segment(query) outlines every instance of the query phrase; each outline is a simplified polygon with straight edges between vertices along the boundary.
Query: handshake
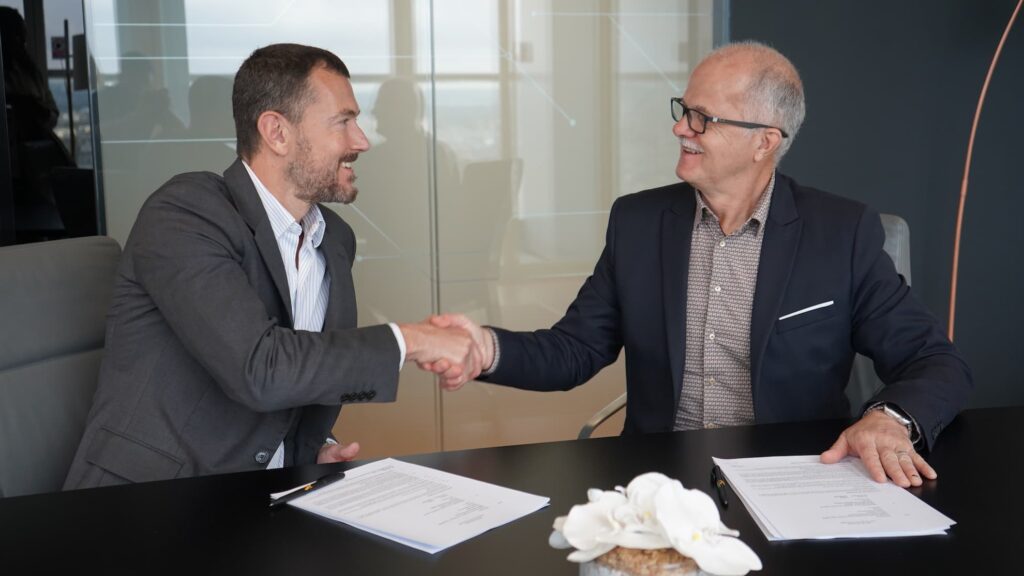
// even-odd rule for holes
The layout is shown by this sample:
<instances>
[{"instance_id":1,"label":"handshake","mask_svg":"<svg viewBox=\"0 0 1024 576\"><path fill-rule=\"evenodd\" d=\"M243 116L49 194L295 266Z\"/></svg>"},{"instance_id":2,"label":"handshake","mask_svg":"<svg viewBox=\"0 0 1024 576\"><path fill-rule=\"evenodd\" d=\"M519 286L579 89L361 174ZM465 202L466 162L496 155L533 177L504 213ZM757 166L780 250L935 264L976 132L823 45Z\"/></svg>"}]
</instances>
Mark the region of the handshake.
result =
<instances>
[{"instance_id":1,"label":"handshake","mask_svg":"<svg viewBox=\"0 0 1024 576\"><path fill-rule=\"evenodd\" d=\"M399 325L406 344L406 360L414 361L419 368L436 374L440 377L442 389L454 391L459 389L467 382L476 378L494 362L494 342L490 333L461 314L447 314L438 316L432 316L420 323Z\"/></svg>"}]
</instances>

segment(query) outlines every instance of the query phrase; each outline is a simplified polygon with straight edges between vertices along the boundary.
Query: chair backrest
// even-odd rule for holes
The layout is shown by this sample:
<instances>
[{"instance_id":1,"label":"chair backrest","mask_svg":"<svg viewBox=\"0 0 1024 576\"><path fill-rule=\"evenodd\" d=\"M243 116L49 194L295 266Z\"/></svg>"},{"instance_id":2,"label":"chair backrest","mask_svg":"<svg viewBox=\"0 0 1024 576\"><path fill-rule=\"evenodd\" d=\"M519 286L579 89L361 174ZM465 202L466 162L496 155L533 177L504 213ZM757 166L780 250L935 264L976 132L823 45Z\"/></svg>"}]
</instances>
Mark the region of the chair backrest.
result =
<instances>
[{"instance_id":1,"label":"chair backrest","mask_svg":"<svg viewBox=\"0 0 1024 576\"><path fill-rule=\"evenodd\" d=\"M106 319L116 267L121 251L117 241L104 237L88 237L0 248L0 461L0 497L60 490L82 435L96 386L103 345Z\"/></svg>"},{"instance_id":2,"label":"chair backrest","mask_svg":"<svg viewBox=\"0 0 1024 576\"><path fill-rule=\"evenodd\" d=\"M884 385L875 372L873 362L867 357L857 354L854 360L850 379L845 392L850 404L851 416L858 417L863 410L864 406ZM910 233L908 223L900 217L892 214L881 214L881 220L885 234L884 249L893 261L897 272L903 276L909 286L911 280L910 247Z\"/></svg>"}]
</instances>

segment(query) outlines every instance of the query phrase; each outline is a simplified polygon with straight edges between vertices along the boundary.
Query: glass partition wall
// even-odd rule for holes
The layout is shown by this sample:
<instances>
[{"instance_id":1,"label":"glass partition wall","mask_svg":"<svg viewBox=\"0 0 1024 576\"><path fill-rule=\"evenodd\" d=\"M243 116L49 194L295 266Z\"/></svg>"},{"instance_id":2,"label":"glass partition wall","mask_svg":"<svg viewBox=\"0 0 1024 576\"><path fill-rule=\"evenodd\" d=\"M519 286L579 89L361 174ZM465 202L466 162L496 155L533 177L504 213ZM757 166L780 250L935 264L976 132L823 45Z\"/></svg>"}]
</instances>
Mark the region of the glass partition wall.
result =
<instances>
[{"instance_id":1,"label":"glass partition wall","mask_svg":"<svg viewBox=\"0 0 1024 576\"><path fill-rule=\"evenodd\" d=\"M417 321L437 311L462 312L482 323L524 330L548 327L560 317L593 267L602 248L608 211L617 196L673 182L678 145L671 133L668 99L683 92L691 66L713 47L716 3L711 0L432 0L250 0L242 11L235 2L200 0L86 0L86 21L98 110L97 147L108 234L124 243L144 198L175 173L197 170L223 171L235 158L230 98L232 77L243 59L256 47L277 42L309 43L336 52L349 66L364 128L373 146L356 164L361 194L352 206L332 206L355 230L359 249L354 269L361 325ZM624 390L622 358L586 385L567 393L532 393L473 382L457 393L440 393L433 377L409 365L403 370L397 403L345 407L335 431L341 440L359 440L365 457L573 438L587 418ZM621 429L621 414L599 432L614 435Z\"/></svg>"}]
</instances>

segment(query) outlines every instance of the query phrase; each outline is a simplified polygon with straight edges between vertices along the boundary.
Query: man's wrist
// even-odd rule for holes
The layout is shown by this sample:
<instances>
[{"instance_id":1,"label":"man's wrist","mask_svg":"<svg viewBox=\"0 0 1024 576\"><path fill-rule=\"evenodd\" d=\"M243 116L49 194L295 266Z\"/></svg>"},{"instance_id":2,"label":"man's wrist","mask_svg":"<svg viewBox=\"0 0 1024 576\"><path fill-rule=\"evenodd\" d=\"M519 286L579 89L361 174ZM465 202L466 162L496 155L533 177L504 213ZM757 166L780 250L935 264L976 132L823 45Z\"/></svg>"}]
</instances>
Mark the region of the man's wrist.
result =
<instances>
[{"instance_id":1,"label":"man's wrist","mask_svg":"<svg viewBox=\"0 0 1024 576\"><path fill-rule=\"evenodd\" d=\"M388 325L391 329L394 335L399 348L399 362L398 369L401 370L404 365L407 352L407 343L400 326L393 322L388 323Z\"/></svg>"},{"instance_id":2,"label":"man's wrist","mask_svg":"<svg viewBox=\"0 0 1024 576\"><path fill-rule=\"evenodd\" d=\"M494 373L498 368L500 357L500 347L496 332L491 328L485 325L482 329L490 340L492 344L492 359L490 365L483 370L480 374L480 376L488 376Z\"/></svg>"},{"instance_id":3,"label":"man's wrist","mask_svg":"<svg viewBox=\"0 0 1024 576\"><path fill-rule=\"evenodd\" d=\"M868 407L864 412L864 415L874 411L881 412L906 428L908 433L909 438L915 446L919 444L921 440L921 435L919 427L915 419L894 404L887 402L878 402Z\"/></svg>"}]
</instances>

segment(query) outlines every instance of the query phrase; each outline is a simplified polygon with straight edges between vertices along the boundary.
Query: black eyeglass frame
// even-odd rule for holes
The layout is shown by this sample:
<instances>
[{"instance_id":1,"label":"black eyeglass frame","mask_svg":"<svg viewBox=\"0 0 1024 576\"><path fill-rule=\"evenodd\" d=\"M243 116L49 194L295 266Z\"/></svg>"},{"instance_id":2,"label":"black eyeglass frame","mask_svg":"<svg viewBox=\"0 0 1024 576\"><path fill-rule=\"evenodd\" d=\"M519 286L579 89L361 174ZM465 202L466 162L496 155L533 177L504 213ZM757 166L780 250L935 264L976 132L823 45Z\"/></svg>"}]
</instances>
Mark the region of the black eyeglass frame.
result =
<instances>
[{"instance_id":1,"label":"black eyeglass frame","mask_svg":"<svg viewBox=\"0 0 1024 576\"><path fill-rule=\"evenodd\" d=\"M750 129L759 128L774 129L779 131L783 138L789 138L788 133L783 129L773 126L757 123L743 121L731 120L709 115L686 105L682 98L674 97L670 99L670 109L672 117L675 122L679 122L682 118L676 118L676 111L674 105L676 102L683 108L682 116L686 118L688 127L698 134L702 134L706 132L708 122L731 125ZM699 130L691 124L691 119L690 112L698 114L704 118L703 129Z\"/></svg>"}]
</instances>

